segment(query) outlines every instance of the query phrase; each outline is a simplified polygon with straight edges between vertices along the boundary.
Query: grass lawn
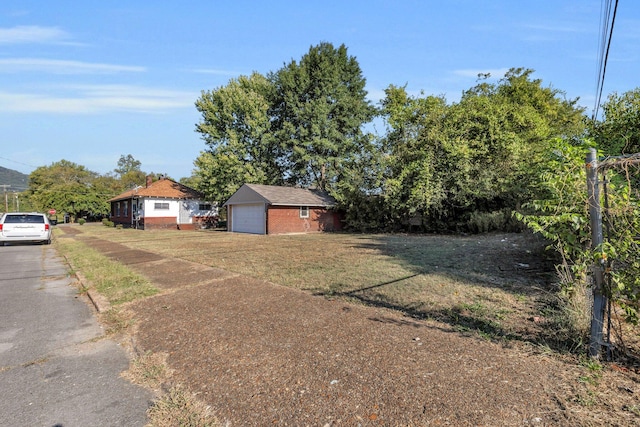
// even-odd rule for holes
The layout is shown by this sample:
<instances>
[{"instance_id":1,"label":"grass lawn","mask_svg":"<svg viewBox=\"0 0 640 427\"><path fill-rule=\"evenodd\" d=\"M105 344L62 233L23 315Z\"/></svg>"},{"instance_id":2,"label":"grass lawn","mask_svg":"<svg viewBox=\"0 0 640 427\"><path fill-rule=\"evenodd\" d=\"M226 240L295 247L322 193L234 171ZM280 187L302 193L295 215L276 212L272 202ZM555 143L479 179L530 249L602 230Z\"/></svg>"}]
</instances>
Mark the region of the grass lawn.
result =
<instances>
[{"instance_id":1,"label":"grass lawn","mask_svg":"<svg viewBox=\"0 0 640 427\"><path fill-rule=\"evenodd\" d=\"M319 234L266 236L215 231L146 231L110 228L99 225L86 225L81 228L83 234L117 242L130 247L216 267L332 298L343 298L359 303L386 307L401 311L412 317L444 321L463 331L469 331L493 339L518 339L565 350L581 344L580 335L576 337L566 311L557 297L554 284L555 272L551 253L543 251L546 243L529 234L494 234L466 236L326 233Z\"/></svg>"}]
</instances>

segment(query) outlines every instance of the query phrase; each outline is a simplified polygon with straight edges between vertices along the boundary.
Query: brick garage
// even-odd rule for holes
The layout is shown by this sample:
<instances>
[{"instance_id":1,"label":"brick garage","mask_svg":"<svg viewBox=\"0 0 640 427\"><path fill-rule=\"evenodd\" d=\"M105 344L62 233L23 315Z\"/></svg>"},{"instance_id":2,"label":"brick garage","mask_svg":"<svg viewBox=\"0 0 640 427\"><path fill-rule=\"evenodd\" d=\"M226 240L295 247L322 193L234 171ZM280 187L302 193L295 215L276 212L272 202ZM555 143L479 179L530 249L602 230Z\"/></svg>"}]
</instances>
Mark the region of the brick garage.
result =
<instances>
[{"instance_id":1,"label":"brick garage","mask_svg":"<svg viewBox=\"0 0 640 427\"><path fill-rule=\"evenodd\" d=\"M253 184L245 184L226 202L228 231L262 234L308 233L330 231L338 231L342 229L342 215L335 210L335 200L326 193L317 190L289 187L273 186Z\"/></svg>"}]
</instances>

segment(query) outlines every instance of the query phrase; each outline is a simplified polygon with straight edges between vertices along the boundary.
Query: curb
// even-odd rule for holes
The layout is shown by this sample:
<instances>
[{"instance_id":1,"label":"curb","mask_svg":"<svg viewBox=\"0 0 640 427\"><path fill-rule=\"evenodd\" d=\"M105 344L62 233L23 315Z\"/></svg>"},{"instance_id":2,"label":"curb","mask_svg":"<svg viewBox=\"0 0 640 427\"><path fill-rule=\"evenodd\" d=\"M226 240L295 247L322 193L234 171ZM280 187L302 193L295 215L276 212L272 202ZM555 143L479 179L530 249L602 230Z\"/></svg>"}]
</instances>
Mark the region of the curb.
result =
<instances>
[{"instance_id":1,"label":"curb","mask_svg":"<svg viewBox=\"0 0 640 427\"><path fill-rule=\"evenodd\" d=\"M77 280L79 281L81 289L85 291L89 299L95 308L98 313L102 313L109 310L111 308L110 304L107 299L96 291L94 287L92 287L91 283L80 271L75 271L74 274ZM68 266L73 269L72 263L70 261L67 256L63 254L63 256Z\"/></svg>"},{"instance_id":2,"label":"curb","mask_svg":"<svg viewBox=\"0 0 640 427\"><path fill-rule=\"evenodd\" d=\"M79 271L75 271L74 274L76 278L80 283L81 289L85 290L88 297L94 307L98 313L102 313L109 310L111 308L110 304L107 299L96 291L91 285L89 280ZM67 263L67 265L72 266L69 260L65 255L64 257Z\"/></svg>"},{"instance_id":3,"label":"curb","mask_svg":"<svg viewBox=\"0 0 640 427\"><path fill-rule=\"evenodd\" d=\"M75 272L76 277L81 283L82 287L86 289L86 293L98 313L102 313L109 310L111 308L109 303L105 297L100 294L92 287L91 287L89 282L83 274L79 272Z\"/></svg>"}]
</instances>

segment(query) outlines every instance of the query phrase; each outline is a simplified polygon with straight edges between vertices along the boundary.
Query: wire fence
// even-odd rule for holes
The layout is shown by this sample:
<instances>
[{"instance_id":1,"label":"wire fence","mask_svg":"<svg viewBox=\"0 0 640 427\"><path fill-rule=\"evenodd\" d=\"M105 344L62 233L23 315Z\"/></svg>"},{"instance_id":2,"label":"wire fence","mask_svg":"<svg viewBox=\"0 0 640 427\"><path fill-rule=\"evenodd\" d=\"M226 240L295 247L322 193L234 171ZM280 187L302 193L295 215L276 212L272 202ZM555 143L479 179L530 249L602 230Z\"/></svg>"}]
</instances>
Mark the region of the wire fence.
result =
<instances>
[{"instance_id":1,"label":"wire fence","mask_svg":"<svg viewBox=\"0 0 640 427\"><path fill-rule=\"evenodd\" d=\"M606 300L606 304L603 322L604 330L603 342L609 359L618 356L631 356L635 359L640 359L640 339L636 328L640 319L640 153L629 155L605 158L598 163L598 179L602 187L600 198L602 205L601 227L603 236L600 261L603 274L602 292ZM598 298L597 283L594 288L595 312Z\"/></svg>"}]
</instances>

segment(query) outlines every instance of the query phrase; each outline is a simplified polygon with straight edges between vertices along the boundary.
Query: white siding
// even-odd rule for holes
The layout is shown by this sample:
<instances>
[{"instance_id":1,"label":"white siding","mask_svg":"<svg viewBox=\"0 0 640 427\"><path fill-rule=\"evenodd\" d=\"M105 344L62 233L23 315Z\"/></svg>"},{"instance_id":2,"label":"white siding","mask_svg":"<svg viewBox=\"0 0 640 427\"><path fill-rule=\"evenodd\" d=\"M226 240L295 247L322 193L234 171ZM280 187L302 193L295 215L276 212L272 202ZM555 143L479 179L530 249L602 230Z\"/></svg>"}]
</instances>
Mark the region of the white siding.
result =
<instances>
[{"instance_id":1,"label":"white siding","mask_svg":"<svg viewBox=\"0 0 640 427\"><path fill-rule=\"evenodd\" d=\"M179 207L180 201L176 200L168 199L144 199L143 207L144 211L143 215L147 218L156 217L171 217L178 218L179 212ZM162 209L156 210L154 207L156 203L169 203L169 209Z\"/></svg>"}]
</instances>

